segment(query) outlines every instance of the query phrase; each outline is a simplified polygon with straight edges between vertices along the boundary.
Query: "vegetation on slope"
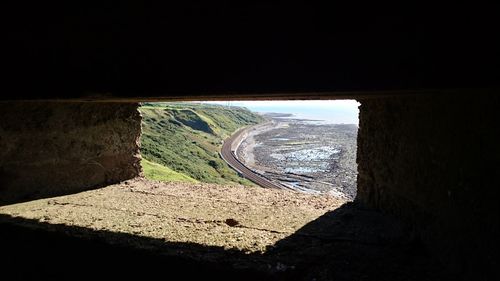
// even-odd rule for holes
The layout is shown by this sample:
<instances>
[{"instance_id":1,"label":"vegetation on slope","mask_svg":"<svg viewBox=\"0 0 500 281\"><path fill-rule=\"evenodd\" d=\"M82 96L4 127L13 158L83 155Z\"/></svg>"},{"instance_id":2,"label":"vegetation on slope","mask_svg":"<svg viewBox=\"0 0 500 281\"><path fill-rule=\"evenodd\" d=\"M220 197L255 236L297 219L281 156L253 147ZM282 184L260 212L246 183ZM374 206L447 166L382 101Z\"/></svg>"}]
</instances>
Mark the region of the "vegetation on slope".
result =
<instances>
[{"instance_id":1,"label":"vegetation on slope","mask_svg":"<svg viewBox=\"0 0 500 281\"><path fill-rule=\"evenodd\" d=\"M141 163L145 177L149 179L157 180L161 181L178 182L187 182L194 183L198 182L198 181L184 174L174 171L169 168L159 164L147 160L147 159L142 158Z\"/></svg>"},{"instance_id":2,"label":"vegetation on slope","mask_svg":"<svg viewBox=\"0 0 500 281\"><path fill-rule=\"evenodd\" d=\"M238 183L248 185L252 184L247 180L242 178L220 158L219 153L222 141L238 129L245 126L255 124L263 121L262 117L244 108L194 103L145 103L139 109L143 117L142 126L141 149L142 157L148 161L156 163L201 182L225 184ZM152 177L146 173L146 177Z\"/></svg>"}]
</instances>

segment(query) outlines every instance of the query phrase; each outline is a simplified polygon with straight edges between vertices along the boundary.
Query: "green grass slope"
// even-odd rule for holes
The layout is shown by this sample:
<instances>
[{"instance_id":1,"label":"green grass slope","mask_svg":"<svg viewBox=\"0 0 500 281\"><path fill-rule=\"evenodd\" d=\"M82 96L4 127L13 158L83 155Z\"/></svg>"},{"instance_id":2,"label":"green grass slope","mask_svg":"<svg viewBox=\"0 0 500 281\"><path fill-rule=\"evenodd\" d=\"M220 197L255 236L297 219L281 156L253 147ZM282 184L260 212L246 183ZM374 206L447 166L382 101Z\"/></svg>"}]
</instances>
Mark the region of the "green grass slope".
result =
<instances>
[{"instance_id":1,"label":"green grass slope","mask_svg":"<svg viewBox=\"0 0 500 281\"><path fill-rule=\"evenodd\" d=\"M150 162L157 163L174 171L185 175L193 179L203 182L225 184L238 183L248 185L252 184L247 180L242 178L220 158L219 153L222 141L238 129L245 126L256 124L263 121L262 117L244 108L192 103L145 103L139 109L143 117L142 125L141 150L143 158Z\"/></svg>"},{"instance_id":2,"label":"green grass slope","mask_svg":"<svg viewBox=\"0 0 500 281\"><path fill-rule=\"evenodd\" d=\"M189 182L194 183L198 182L198 181L184 174L176 172L167 167L161 165L147 160L142 158L141 163L145 177L150 179L162 181L181 182Z\"/></svg>"}]
</instances>

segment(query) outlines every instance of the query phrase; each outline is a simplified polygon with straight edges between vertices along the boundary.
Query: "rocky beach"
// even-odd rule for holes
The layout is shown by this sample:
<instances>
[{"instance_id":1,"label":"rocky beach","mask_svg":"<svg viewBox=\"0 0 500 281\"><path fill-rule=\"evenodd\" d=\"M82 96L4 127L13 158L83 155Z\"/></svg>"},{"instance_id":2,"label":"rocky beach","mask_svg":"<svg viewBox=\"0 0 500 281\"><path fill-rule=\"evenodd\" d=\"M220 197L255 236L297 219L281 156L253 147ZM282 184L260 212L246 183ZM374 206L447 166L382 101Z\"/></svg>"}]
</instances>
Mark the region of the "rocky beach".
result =
<instances>
[{"instance_id":1,"label":"rocky beach","mask_svg":"<svg viewBox=\"0 0 500 281\"><path fill-rule=\"evenodd\" d=\"M354 199L356 192L356 179L357 175L356 152L357 124L332 124L316 120L301 119L295 118L290 114L275 114L264 114L271 121L264 124L253 127L247 130L236 151L239 159L246 165L270 179L295 190L310 193L326 193L350 200Z\"/></svg>"}]
</instances>

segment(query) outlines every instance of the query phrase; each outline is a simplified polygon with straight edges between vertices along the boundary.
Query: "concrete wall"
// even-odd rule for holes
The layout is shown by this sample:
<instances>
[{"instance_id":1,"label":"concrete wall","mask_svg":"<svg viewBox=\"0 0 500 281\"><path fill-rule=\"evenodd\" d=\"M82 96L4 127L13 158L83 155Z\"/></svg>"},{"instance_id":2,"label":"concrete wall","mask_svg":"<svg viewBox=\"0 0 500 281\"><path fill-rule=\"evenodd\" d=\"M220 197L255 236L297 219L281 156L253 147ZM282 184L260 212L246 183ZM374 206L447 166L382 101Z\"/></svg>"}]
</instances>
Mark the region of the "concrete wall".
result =
<instances>
[{"instance_id":1,"label":"concrete wall","mask_svg":"<svg viewBox=\"0 0 500 281\"><path fill-rule=\"evenodd\" d=\"M139 148L140 126L141 117L137 109L137 104L127 103L86 103L64 102L59 103L37 102L0 103L0 204L9 203L43 197L72 193L117 182L135 177L141 173Z\"/></svg>"},{"instance_id":2,"label":"concrete wall","mask_svg":"<svg viewBox=\"0 0 500 281\"><path fill-rule=\"evenodd\" d=\"M498 265L499 209L499 139L497 117L499 98L493 95L476 95L472 93L468 97L452 96L379 98L361 100L357 158L359 171L357 200L369 206L397 215L413 226L415 233L443 263L451 271L481 279L477 274L490 274Z\"/></svg>"}]
</instances>

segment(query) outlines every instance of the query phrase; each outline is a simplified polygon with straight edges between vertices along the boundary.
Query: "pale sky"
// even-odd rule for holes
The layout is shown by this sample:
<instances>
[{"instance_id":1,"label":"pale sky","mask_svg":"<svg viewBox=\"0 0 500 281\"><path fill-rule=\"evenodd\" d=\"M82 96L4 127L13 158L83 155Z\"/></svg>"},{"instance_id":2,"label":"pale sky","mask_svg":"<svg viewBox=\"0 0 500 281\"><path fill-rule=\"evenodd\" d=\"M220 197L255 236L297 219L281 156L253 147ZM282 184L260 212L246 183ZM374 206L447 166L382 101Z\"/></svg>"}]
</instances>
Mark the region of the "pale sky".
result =
<instances>
[{"instance_id":1,"label":"pale sky","mask_svg":"<svg viewBox=\"0 0 500 281\"><path fill-rule=\"evenodd\" d=\"M326 120L335 123L341 123L358 124L358 106L361 104L354 100L291 100L289 101L228 101L206 102L206 103L246 107L251 110L257 112L291 113L298 117L303 118Z\"/></svg>"}]
</instances>

